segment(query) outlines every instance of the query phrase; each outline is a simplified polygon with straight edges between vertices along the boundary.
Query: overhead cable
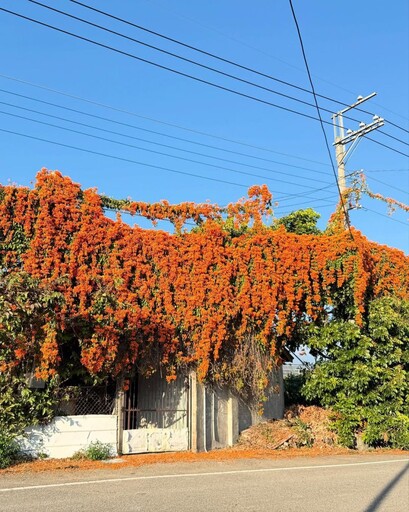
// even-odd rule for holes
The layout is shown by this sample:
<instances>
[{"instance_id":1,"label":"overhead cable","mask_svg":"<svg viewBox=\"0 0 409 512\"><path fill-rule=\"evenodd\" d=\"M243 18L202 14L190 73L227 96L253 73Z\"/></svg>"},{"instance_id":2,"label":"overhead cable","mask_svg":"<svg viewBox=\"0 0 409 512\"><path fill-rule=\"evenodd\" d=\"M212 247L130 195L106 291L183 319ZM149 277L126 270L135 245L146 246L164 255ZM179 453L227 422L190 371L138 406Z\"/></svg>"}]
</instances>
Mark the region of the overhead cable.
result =
<instances>
[{"instance_id":1,"label":"overhead cable","mask_svg":"<svg viewBox=\"0 0 409 512\"><path fill-rule=\"evenodd\" d=\"M223 57L214 53L209 52L181 41L175 38L170 37L121 17L112 14L84 3L77 0L69 0L70 2L81 6L89 10L133 27L189 49L231 65L277 82L292 88L299 90L308 94L312 94L312 92L308 89L298 85L278 78L270 74L264 73L260 71ZM316 96L344 106L349 106L349 104L322 94L316 93ZM397 124L392 122L388 118L387 122L397 128L409 133L409 130L406 129ZM357 107L356 110L373 116L375 114L362 108ZM42 6L50 9L50 7L35 0L28 0L31 2ZM322 106L320 109L325 110Z\"/></svg>"},{"instance_id":2,"label":"overhead cable","mask_svg":"<svg viewBox=\"0 0 409 512\"><path fill-rule=\"evenodd\" d=\"M290 82L278 78L274 76L244 65L232 60L220 56L184 42L178 39L171 37L128 20L102 10L77 0L69 0L71 3L79 5L84 8L97 13L148 33L156 36L194 51L225 63L274 81L301 91L308 94L312 94L310 90ZM348 104L325 95L316 93L317 97L348 107ZM396 124L391 122L388 119L388 123L409 133L409 131ZM48 8L49 6L35 0L28 0L31 2ZM355 108L359 111L373 116L373 113L361 108ZM321 107L322 110L326 110Z\"/></svg>"},{"instance_id":3,"label":"overhead cable","mask_svg":"<svg viewBox=\"0 0 409 512\"><path fill-rule=\"evenodd\" d=\"M206 180L209 181L222 183L248 189L251 185L234 182L210 177L188 172L176 170L161 166L146 163L127 158L117 156L101 152L75 146L31 135L2 128L0 128L1 132L7 133L30 139L48 143L67 148L112 159L125 162L139 165L168 172L174 173Z\"/></svg>"},{"instance_id":4,"label":"overhead cable","mask_svg":"<svg viewBox=\"0 0 409 512\"><path fill-rule=\"evenodd\" d=\"M337 174L329 145L328 139L326 134L319 107L317 98L315 94L315 90L308 64L305 51L302 37L295 12L293 7L292 0L289 0L290 7L296 28L304 62L316 105L317 112L320 122L321 127L323 134L329 158L332 168L336 184L338 189L340 201L342 208L344 212L344 216L349 232L351 239L354 240L348 215L345 203L340 187Z\"/></svg>"},{"instance_id":5,"label":"overhead cable","mask_svg":"<svg viewBox=\"0 0 409 512\"><path fill-rule=\"evenodd\" d=\"M179 129L191 133L215 139L253 149L283 156L324 166L328 166L328 163L324 163L319 161L313 160L298 156L273 150L269 148L248 143L225 137L219 136L215 134L194 129L155 118L145 116L132 111L116 107L111 105L68 93L28 81L0 73L0 77L26 85L57 94L65 97L83 102L110 110L118 113L125 114L142 119L166 126ZM274 163L278 163L282 165L291 165L266 159L265 161L269 161ZM167 135L162 133L162 135L173 138L178 138ZM9 91L2 90L11 94L17 94ZM189 140L192 143L199 144L199 143ZM121 124L127 125L125 122ZM259 157L252 157L259 159ZM305 167L298 167L303 169ZM134 125L128 125L135 127ZM222 150L222 148L217 148Z\"/></svg>"},{"instance_id":6,"label":"overhead cable","mask_svg":"<svg viewBox=\"0 0 409 512\"><path fill-rule=\"evenodd\" d=\"M153 66L193 80L242 97L276 108L316 121L324 123L332 126L332 123L320 119L311 115L280 105L271 102L218 84L175 69L141 57L136 55L103 43L96 41L95 40L55 26L4 8L0 7L0 11L2 11L28 21L75 38L122 55Z\"/></svg>"},{"instance_id":7,"label":"overhead cable","mask_svg":"<svg viewBox=\"0 0 409 512\"><path fill-rule=\"evenodd\" d=\"M282 179L269 177L235 169L205 162L195 160L150 149L123 142L76 130L51 123L16 114L11 113L0 110L0 114L6 115L17 118L56 128L73 133L115 144L163 156L201 165L208 167L219 169L238 174L260 178L264 180L273 181L311 190L315 190L316 187L313 187L298 183Z\"/></svg>"},{"instance_id":8,"label":"overhead cable","mask_svg":"<svg viewBox=\"0 0 409 512\"><path fill-rule=\"evenodd\" d=\"M1 92L40 103L77 113L93 118L120 125L146 132L198 145L216 150L234 154L248 158L251 158L289 167L305 170L320 174L327 175L327 172L304 167L267 159L214 146L182 138L169 135L162 132L158 132L108 118L58 104L42 100L29 96L2 89L0 89ZM173 146L156 142L122 133L117 132L75 121L50 114L0 101L0 103L20 109L81 125L109 133L126 137L156 145L169 148L218 160L233 163L280 174L288 175L288 173L244 163L230 160L180 148ZM311 178L295 175L303 179L311 180Z\"/></svg>"}]
</instances>

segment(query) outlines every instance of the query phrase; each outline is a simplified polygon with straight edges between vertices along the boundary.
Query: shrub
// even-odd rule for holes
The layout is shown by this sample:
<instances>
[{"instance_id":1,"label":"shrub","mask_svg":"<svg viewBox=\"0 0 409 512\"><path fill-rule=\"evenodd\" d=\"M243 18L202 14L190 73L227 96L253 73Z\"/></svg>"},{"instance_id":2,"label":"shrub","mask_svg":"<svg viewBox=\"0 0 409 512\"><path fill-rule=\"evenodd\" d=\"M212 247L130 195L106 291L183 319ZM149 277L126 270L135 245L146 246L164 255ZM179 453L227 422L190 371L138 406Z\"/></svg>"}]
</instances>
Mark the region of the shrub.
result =
<instances>
[{"instance_id":1,"label":"shrub","mask_svg":"<svg viewBox=\"0 0 409 512\"><path fill-rule=\"evenodd\" d=\"M369 445L378 446L393 446L394 448L408 450L409 448L409 416L397 412L396 416L385 418L377 414L374 410L374 414L370 415L363 437L363 441Z\"/></svg>"},{"instance_id":2,"label":"shrub","mask_svg":"<svg viewBox=\"0 0 409 512\"><path fill-rule=\"evenodd\" d=\"M0 469L3 469L19 461L22 457L20 452L20 448L18 444L14 438L1 432L0 435Z\"/></svg>"},{"instance_id":3,"label":"shrub","mask_svg":"<svg viewBox=\"0 0 409 512\"><path fill-rule=\"evenodd\" d=\"M296 432L297 439L296 444L298 448L304 446L308 447L312 447L314 443L314 437L310 426L298 417L294 418L294 428Z\"/></svg>"},{"instance_id":4,"label":"shrub","mask_svg":"<svg viewBox=\"0 0 409 512\"><path fill-rule=\"evenodd\" d=\"M370 304L368 316L361 327L351 321L333 320L326 325L312 328L309 340L309 346L321 355L321 359L307 378L304 390L307 398L318 398L324 406L331 407L336 414L334 427L342 444L351 448L355 447L358 435L368 446L375 447L381 446L394 448L409 449L409 302L392 297L385 297L374 301Z\"/></svg>"},{"instance_id":5,"label":"shrub","mask_svg":"<svg viewBox=\"0 0 409 512\"><path fill-rule=\"evenodd\" d=\"M78 451L74 454L72 458L78 460L84 459L91 460L106 460L112 456L112 449L111 445L107 443L103 443L99 441L95 441L90 443L87 447L83 449Z\"/></svg>"},{"instance_id":6,"label":"shrub","mask_svg":"<svg viewBox=\"0 0 409 512\"><path fill-rule=\"evenodd\" d=\"M307 399L302 392L303 387L306 382L308 374L311 370L310 367L309 369L305 369L299 374L288 374L284 379L284 395L285 403L286 407L293 405L309 405L314 404L318 402L311 399Z\"/></svg>"}]
</instances>

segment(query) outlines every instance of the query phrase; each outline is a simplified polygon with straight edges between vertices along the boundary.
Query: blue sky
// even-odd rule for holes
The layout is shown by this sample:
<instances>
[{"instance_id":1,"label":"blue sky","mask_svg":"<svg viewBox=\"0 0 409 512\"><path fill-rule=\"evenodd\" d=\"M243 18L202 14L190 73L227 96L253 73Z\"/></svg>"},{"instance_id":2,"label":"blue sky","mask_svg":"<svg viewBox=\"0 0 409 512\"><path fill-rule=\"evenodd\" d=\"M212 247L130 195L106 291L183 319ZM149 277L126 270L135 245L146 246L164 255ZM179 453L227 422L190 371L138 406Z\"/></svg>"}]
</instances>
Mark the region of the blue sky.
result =
<instances>
[{"instance_id":1,"label":"blue sky","mask_svg":"<svg viewBox=\"0 0 409 512\"><path fill-rule=\"evenodd\" d=\"M119 198L127 197L150 202L166 199L172 202L209 200L223 205L245 195L247 186L266 182L278 202L277 217L299 208L314 207L321 215L323 228L337 201L337 191L319 122L197 82L71 37L0 11L0 90L0 129L7 130L95 152L91 153L0 131L0 181L29 185L41 167L60 170L85 187L97 187L100 192ZM377 96L363 107L409 130L409 8L407 2L344 1L340 2L293 0L317 92L345 103L353 103L357 96L377 91ZM288 1L209 0L205 2L152 0L111 2L104 0L83 0L90 5L176 39L309 90L309 84ZM26 0L0 0L0 6L135 55L258 98L316 117L316 111L311 107L211 72L52 12ZM348 163L347 172L365 169L372 190L409 204L409 158L363 139ZM309 94L215 60L90 11L67 0L41 2L138 39L307 102L313 102ZM398 211L390 218L385 205L376 200L362 199L360 209L351 212L351 223L371 239L409 252L409 214ZM386 123L383 130L406 144L376 133L371 137L408 155L408 133ZM342 104L319 99L320 105L332 111L342 109ZM369 123L371 116L355 111L351 116ZM28 120L23 117L86 133L82 134ZM325 125L330 144L333 139L332 126ZM346 121L347 127L357 128L357 121ZM329 123L331 114L323 111L323 119ZM194 174L214 181L180 173Z\"/></svg>"}]
</instances>

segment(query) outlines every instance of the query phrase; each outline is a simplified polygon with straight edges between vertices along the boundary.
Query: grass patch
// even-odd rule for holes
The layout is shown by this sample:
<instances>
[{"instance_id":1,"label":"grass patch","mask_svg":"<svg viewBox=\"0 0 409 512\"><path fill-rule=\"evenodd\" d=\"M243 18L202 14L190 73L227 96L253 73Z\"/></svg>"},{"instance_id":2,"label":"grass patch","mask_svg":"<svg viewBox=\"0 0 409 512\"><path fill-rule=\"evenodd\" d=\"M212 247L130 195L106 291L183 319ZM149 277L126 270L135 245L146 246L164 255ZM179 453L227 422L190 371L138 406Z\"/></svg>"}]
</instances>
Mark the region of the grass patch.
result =
<instances>
[{"instance_id":1,"label":"grass patch","mask_svg":"<svg viewBox=\"0 0 409 512\"><path fill-rule=\"evenodd\" d=\"M76 452L72 457L72 459L77 460L91 460L95 461L108 459L112 457L112 449L111 445L107 443L103 443L99 441L92 442L85 448Z\"/></svg>"}]
</instances>

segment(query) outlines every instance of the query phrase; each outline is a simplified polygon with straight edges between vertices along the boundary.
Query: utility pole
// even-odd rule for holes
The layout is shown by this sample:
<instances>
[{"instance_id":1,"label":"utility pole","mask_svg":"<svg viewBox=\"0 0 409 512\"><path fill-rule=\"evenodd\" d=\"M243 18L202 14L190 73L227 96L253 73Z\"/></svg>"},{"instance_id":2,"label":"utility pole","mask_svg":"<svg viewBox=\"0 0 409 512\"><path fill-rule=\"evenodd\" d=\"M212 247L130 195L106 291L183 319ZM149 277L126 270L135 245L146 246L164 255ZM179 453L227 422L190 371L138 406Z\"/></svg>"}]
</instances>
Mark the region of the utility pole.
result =
<instances>
[{"instance_id":1,"label":"utility pole","mask_svg":"<svg viewBox=\"0 0 409 512\"><path fill-rule=\"evenodd\" d=\"M343 115L350 110L360 105L373 97L377 94L375 92L365 97L359 96L354 104L347 107L332 115L334 130L334 139L335 153L337 164L339 189L343 198L347 189L346 184L345 165L347 160L355 149L363 136L370 132L379 128L384 125L384 119L376 115L374 117L370 125L360 121L358 130L348 129L345 134ZM348 204L346 208L348 212Z\"/></svg>"}]
</instances>

